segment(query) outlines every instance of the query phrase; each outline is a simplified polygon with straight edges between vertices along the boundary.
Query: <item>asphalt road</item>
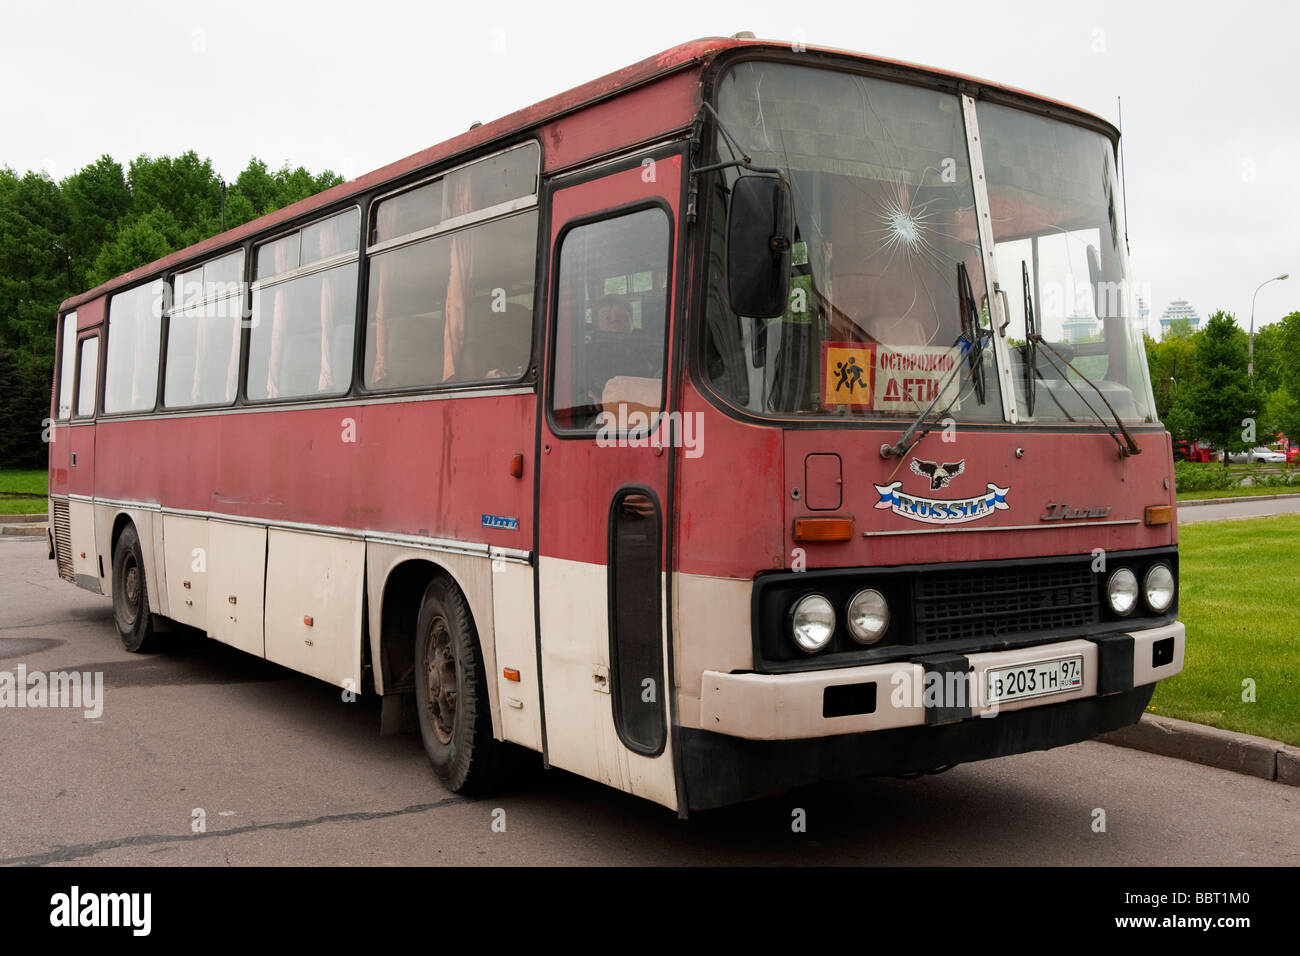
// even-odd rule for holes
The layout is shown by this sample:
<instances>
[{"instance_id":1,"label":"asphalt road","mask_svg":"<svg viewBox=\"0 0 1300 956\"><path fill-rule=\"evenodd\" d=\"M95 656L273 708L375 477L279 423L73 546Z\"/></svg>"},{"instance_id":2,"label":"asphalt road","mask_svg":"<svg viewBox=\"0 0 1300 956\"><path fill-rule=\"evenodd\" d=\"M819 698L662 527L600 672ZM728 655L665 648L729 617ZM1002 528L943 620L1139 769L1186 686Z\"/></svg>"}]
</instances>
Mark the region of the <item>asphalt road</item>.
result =
<instances>
[{"instance_id":1,"label":"asphalt road","mask_svg":"<svg viewBox=\"0 0 1300 956\"><path fill-rule=\"evenodd\" d=\"M1178 510L1178 521L1180 525L1206 521L1270 516L1281 514L1300 513L1300 495L1295 497L1250 499L1243 501L1219 504L1180 506Z\"/></svg>"},{"instance_id":2,"label":"asphalt road","mask_svg":"<svg viewBox=\"0 0 1300 956\"><path fill-rule=\"evenodd\" d=\"M1096 742L959 767L945 774L912 780L882 779L818 786L680 821L669 811L562 772L550 770L504 796L469 801L444 792L431 775L417 736L380 738L374 701L343 702L339 690L202 638L180 637L168 652L153 656L128 655L115 637L109 601L58 580L43 543L0 539L0 671L96 671L104 673L103 713L96 720L69 709L0 709L0 863L97 865L602 864L859 864L1300 865L1300 789ZM805 810L807 832L792 833L792 812ZM1097 808L1105 811L1106 832L1093 832ZM205 831L193 832L194 810L204 810Z\"/></svg>"}]
</instances>

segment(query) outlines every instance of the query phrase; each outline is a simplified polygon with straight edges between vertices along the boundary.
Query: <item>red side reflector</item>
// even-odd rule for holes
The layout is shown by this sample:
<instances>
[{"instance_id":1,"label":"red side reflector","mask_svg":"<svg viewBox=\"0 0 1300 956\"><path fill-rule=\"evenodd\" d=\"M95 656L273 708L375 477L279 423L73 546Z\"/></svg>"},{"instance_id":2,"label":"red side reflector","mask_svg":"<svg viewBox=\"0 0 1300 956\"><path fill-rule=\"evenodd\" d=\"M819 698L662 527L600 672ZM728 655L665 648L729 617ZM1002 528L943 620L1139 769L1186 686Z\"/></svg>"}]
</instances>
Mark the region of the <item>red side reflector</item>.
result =
<instances>
[{"instance_id":1,"label":"red side reflector","mask_svg":"<svg viewBox=\"0 0 1300 956\"><path fill-rule=\"evenodd\" d=\"M508 680L516 682L520 682L520 673L517 669L505 668L504 667L503 672L504 677Z\"/></svg>"},{"instance_id":2,"label":"red side reflector","mask_svg":"<svg viewBox=\"0 0 1300 956\"><path fill-rule=\"evenodd\" d=\"M1146 526L1154 526L1170 524L1173 520L1173 507L1168 505L1161 505L1157 506L1148 506L1145 509L1144 522Z\"/></svg>"},{"instance_id":3,"label":"red side reflector","mask_svg":"<svg viewBox=\"0 0 1300 956\"><path fill-rule=\"evenodd\" d=\"M311 616L304 616L303 621L304 625L310 627L314 625L314 618Z\"/></svg>"},{"instance_id":4,"label":"red side reflector","mask_svg":"<svg viewBox=\"0 0 1300 956\"><path fill-rule=\"evenodd\" d=\"M840 542L852 540L853 536L854 522L852 518L803 518L794 520L793 540L807 542Z\"/></svg>"},{"instance_id":5,"label":"red side reflector","mask_svg":"<svg viewBox=\"0 0 1300 956\"><path fill-rule=\"evenodd\" d=\"M522 454L516 454L511 457L509 471L511 476L515 478L521 478L523 474L523 458Z\"/></svg>"}]
</instances>

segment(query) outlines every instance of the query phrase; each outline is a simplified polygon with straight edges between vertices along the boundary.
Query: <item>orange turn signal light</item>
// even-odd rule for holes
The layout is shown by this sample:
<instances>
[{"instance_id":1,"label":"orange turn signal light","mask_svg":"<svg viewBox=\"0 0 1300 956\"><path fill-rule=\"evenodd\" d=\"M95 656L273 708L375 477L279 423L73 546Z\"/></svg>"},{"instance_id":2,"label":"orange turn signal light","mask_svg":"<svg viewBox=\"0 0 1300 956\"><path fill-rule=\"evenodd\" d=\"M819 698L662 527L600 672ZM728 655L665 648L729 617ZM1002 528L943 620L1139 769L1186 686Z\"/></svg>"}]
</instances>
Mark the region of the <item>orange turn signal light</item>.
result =
<instances>
[{"instance_id":1,"label":"orange turn signal light","mask_svg":"<svg viewBox=\"0 0 1300 956\"><path fill-rule=\"evenodd\" d=\"M853 518L801 518L794 521L793 540L805 542L840 542L852 540L854 527Z\"/></svg>"},{"instance_id":2,"label":"orange turn signal light","mask_svg":"<svg viewBox=\"0 0 1300 956\"><path fill-rule=\"evenodd\" d=\"M1144 520L1145 525L1150 526L1156 526L1170 524L1173 520L1173 507L1168 505L1155 505L1145 507Z\"/></svg>"},{"instance_id":3,"label":"orange turn signal light","mask_svg":"<svg viewBox=\"0 0 1300 956\"><path fill-rule=\"evenodd\" d=\"M510 460L509 472L512 477L517 478L521 478L523 474L523 455L517 453L512 456Z\"/></svg>"},{"instance_id":4,"label":"orange turn signal light","mask_svg":"<svg viewBox=\"0 0 1300 956\"><path fill-rule=\"evenodd\" d=\"M508 681L519 682L520 680L520 673L517 669L507 668L503 668L503 675Z\"/></svg>"}]
</instances>

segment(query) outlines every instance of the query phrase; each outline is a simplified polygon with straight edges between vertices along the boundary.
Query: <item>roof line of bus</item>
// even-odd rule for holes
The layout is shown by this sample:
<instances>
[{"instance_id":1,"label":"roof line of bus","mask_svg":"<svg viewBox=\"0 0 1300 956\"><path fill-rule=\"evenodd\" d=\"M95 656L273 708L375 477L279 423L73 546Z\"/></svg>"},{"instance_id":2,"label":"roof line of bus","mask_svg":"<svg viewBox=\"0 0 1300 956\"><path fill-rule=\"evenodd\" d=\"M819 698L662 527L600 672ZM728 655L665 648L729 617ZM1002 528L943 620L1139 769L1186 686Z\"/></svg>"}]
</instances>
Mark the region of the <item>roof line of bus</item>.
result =
<instances>
[{"instance_id":1,"label":"roof line of bus","mask_svg":"<svg viewBox=\"0 0 1300 956\"><path fill-rule=\"evenodd\" d=\"M60 306L60 313L216 250L226 247L321 208L360 194L389 181L546 122L657 79L710 61L724 51L747 47L792 49L790 43L761 39L709 37L687 42L490 122L474 126L470 130L366 174L225 231L111 279L94 288L66 299ZM799 50L845 57L974 84L1066 110L1114 129L1108 120L1070 104L972 76L898 60L829 47L806 45Z\"/></svg>"}]
</instances>

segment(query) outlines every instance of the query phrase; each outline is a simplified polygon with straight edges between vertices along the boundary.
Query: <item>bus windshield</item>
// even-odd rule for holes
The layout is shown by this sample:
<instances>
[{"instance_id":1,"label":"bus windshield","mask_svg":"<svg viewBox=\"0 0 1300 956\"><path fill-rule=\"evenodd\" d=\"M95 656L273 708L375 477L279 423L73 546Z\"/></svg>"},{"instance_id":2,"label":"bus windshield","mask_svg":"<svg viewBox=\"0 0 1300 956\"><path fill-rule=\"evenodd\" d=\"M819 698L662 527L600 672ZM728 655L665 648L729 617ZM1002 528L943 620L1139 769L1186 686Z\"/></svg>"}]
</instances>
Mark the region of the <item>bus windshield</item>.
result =
<instances>
[{"instance_id":1,"label":"bus windshield","mask_svg":"<svg viewBox=\"0 0 1300 956\"><path fill-rule=\"evenodd\" d=\"M1105 415L1097 395L1079 376L1085 376L1100 389L1121 419L1129 423L1155 420L1143 340L1143 326L1134 310L1112 143L1099 132L983 101L977 108L983 160L987 179L996 269L1010 311L1008 333L1019 414L1024 421L1095 421L1090 406ZM1034 328L1051 347L1039 350L1027 349L1029 331Z\"/></svg>"},{"instance_id":2,"label":"bus windshield","mask_svg":"<svg viewBox=\"0 0 1300 956\"><path fill-rule=\"evenodd\" d=\"M723 265L727 196L741 169L723 169L711 194L711 273L702 352L702 373L723 400L751 414L777 418L912 418L929 405L962 421L1002 421L1009 405L1000 392L994 348L972 348L991 340L991 308L976 218L984 184L972 176L962 99L954 93L813 67L752 61L734 66L720 81L716 98L721 125L756 166L780 168L790 179L796 213L790 299L785 315L767 320L735 315L729 308ZM1153 409L1139 330L1132 321L1111 142L1100 133L981 102L978 115L987 171L998 285L1011 323L1006 330L1020 419L1098 423L1092 407L1106 411L1080 372L1101 388L1124 421L1148 421ZM1023 288L1028 276L1034 327L1053 348L1028 348ZM718 160L738 159L735 148L719 133Z\"/></svg>"}]
</instances>

